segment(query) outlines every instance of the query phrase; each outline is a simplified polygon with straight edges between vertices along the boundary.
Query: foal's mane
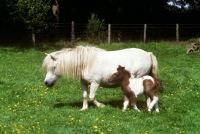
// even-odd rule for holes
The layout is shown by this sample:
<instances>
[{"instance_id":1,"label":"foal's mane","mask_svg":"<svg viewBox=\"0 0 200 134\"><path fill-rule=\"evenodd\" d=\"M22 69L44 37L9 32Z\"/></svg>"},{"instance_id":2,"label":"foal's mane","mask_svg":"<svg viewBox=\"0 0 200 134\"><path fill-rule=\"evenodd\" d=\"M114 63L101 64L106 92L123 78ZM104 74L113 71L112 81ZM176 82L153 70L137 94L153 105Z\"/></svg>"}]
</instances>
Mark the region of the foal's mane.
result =
<instances>
[{"instance_id":1,"label":"foal's mane","mask_svg":"<svg viewBox=\"0 0 200 134\"><path fill-rule=\"evenodd\" d=\"M130 79L131 75L131 74L128 70L124 69L126 68L119 65L117 69L117 72L122 74L124 74L122 75L127 74Z\"/></svg>"},{"instance_id":2,"label":"foal's mane","mask_svg":"<svg viewBox=\"0 0 200 134\"><path fill-rule=\"evenodd\" d=\"M124 72L122 72L127 74L129 78L131 77L131 73L127 70L124 70Z\"/></svg>"},{"instance_id":3,"label":"foal's mane","mask_svg":"<svg viewBox=\"0 0 200 134\"><path fill-rule=\"evenodd\" d=\"M78 46L74 48L66 48L60 51L58 51L51 53L52 55L57 57L56 62L57 60L57 66L59 69L61 74L62 74L65 76L69 76L76 77L80 79L83 73L84 72L89 70L92 66L95 59L99 52L100 53L105 52L105 50L99 48L87 46ZM49 55L47 55L43 63L43 69L48 70L49 66L52 67L53 65L53 61Z\"/></svg>"}]
</instances>

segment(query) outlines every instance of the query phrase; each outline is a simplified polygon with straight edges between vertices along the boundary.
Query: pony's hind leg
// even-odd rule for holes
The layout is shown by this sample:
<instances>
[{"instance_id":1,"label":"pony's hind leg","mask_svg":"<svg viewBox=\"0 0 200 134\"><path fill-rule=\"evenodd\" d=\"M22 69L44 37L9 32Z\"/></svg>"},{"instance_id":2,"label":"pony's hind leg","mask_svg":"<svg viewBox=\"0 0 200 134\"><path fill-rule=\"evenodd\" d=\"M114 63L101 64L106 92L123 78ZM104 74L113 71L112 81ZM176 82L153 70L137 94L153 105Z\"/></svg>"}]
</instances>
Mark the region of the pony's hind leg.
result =
<instances>
[{"instance_id":1,"label":"pony's hind leg","mask_svg":"<svg viewBox=\"0 0 200 134\"><path fill-rule=\"evenodd\" d=\"M157 105L158 103L158 97L157 96L153 96L153 100L149 106L148 109L148 110L150 113L152 109L155 104ZM158 111L160 110L156 111L156 112L160 112Z\"/></svg>"},{"instance_id":2,"label":"pony's hind leg","mask_svg":"<svg viewBox=\"0 0 200 134\"><path fill-rule=\"evenodd\" d=\"M92 82L90 88L90 97L89 95L90 101L91 101L98 107L102 107L106 106L102 103L101 103L96 100L95 99L95 95L97 90L99 86L100 85L96 82Z\"/></svg>"}]
</instances>

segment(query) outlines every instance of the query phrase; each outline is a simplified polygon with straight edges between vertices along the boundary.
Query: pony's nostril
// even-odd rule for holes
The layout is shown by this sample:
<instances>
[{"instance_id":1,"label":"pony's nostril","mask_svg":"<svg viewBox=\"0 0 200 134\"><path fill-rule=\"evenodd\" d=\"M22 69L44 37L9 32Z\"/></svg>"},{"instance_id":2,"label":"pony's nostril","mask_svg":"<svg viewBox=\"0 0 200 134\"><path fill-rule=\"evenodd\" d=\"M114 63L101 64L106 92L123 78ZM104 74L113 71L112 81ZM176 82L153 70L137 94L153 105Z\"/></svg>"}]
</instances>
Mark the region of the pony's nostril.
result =
<instances>
[{"instance_id":1,"label":"pony's nostril","mask_svg":"<svg viewBox=\"0 0 200 134\"><path fill-rule=\"evenodd\" d=\"M47 87L51 87L55 84L53 83L51 83L47 81L45 81L44 83Z\"/></svg>"},{"instance_id":2,"label":"pony's nostril","mask_svg":"<svg viewBox=\"0 0 200 134\"><path fill-rule=\"evenodd\" d=\"M46 85L48 85L48 82L46 81L43 83Z\"/></svg>"}]
</instances>

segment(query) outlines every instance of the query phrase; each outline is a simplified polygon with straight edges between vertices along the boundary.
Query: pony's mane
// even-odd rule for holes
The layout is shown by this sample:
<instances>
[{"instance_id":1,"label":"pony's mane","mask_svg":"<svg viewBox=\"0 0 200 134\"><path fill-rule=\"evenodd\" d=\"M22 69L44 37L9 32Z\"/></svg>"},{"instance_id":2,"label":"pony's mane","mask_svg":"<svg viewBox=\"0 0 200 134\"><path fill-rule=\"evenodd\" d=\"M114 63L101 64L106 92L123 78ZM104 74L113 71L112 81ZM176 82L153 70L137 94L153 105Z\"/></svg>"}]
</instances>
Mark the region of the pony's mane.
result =
<instances>
[{"instance_id":1,"label":"pony's mane","mask_svg":"<svg viewBox=\"0 0 200 134\"><path fill-rule=\"evenodd\" d=\"M59 69L61 74L62 74L65 76L70 76L74 77L81 78L83 72L88 71L91 67L93 63L96 58L96 55L99 53L105 52L105 50L99 48L87 46L78 46L74 48L66 48L60 51L54 52L50 54L57 56L55 57L58 57L56 61L57 61L57 66ZM46 58L45 58L42 66L44 70L48 71L47 70L52 67L53 63L53 61L50 56L46 56Z\"/></svg>"}]
</instances>

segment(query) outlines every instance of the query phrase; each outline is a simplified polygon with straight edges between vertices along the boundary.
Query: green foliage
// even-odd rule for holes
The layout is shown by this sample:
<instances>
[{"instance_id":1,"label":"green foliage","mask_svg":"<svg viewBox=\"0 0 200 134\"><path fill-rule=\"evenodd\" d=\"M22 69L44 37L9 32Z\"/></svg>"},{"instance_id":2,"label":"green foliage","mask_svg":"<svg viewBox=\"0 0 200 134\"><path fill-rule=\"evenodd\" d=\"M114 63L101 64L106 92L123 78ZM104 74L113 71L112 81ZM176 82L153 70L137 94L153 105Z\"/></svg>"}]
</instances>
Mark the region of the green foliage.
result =
<instances>
[{"instance_id":1,"label":"green foliage","mask_svg":"<svg viewBox=\"0 0 200 134\"><path fill-rule=\"evenodd\" d=\"M98 44L104 42L106 37L106 29L104 19L102 20L100 20L96 14L92 13L91 12L91 17L88 21L86 32L86 40L91 43L94 44Z\"/></svg>"},{"instance_id":2,"label":"green foliage","mask_svg":"<svg viewBox=\"0 0 200 134\"><path fill-rule=\"evenodd\" d=\"M47 30L49 25L49 21L48 23L50 17L48 16L48 12L49 12L51 7L50 6L50 1L52 0L12 0L8 0L7 3L8 3L8 7L10 14L13 18L13 20L18 21L20 20L26 24L27 28L28 29L32 30L33 29L37 32L39 32L43 30Z\"/></svg>"},{"instance_id":3,"label":"green foliage","mask_svg":"<svg viewBox=\"0 0 200 134\"><path fill-rule=\"evenodd\" d=\"M117 88L109 89L100 87L97 92L96 99L105 104L105 108L98 108L89 102L89 109L85 111L80 111L82 104L82 93L80 84L78 80L66 79L63 78L57 81L54 87L48 89L43 83L45 75L41 68L41 65L46 53L55 51L55 49L46 50L44 51L32 49L20 49L12 47L0 47L0 61L1 59L0 69L0 133L4 134L17 133L25 133L34 134L38 133L51 134L99 134L182 134L198 134L200 129L199 117L200 113L198 106L200 106L200 90L199 70L200 60L199 61L200 52L186 54L186 46L182 45L178 46L173 46L171 42L154 43L154 42L145 44L141 43L114 43L111 45L106 45L102 44L98 46L107 50L115 50L134 47L143 49L147 51L152 52L156 55L159 65L160 77L163 81L164 93L159 95L159 99L160 113L150 113L147 111L144 97L139 97L137 103L141 112L139 113L129 108L126 112L122 112L123 96L121 89Z\"/></svg>"}]
</instances>

